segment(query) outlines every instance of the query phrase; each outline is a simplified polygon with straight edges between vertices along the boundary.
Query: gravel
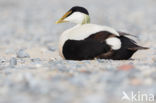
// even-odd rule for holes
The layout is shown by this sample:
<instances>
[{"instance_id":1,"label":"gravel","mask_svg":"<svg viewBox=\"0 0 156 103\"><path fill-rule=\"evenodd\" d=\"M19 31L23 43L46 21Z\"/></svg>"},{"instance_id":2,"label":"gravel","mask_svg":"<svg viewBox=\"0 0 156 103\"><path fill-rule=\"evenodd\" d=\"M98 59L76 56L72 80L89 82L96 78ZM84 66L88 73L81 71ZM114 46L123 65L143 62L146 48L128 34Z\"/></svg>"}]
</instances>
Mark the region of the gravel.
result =
<instances>
[{"instance_id":1,"label":"gravel","mask_svg":"<svg viewBox=\"0 0 156 103\"><path fill-rule=\"evenodd\" d=\"M154 0L94 0L90 1L86 0L80 1L47 0L0 0L0 73L0 103L128 103L131 101L121 101L123 94L121 93L125 92L129 95L133 92L137 93L139 92L153 95L156 97L156 39L156 1ZM57 25L55 23L68 9L76 5L81 5L89 9L92 23L110 26L120 31L130 33L138 37L138 42L140 45L150 47L149 50L138 51L132 58L132 60L123 61L103 60L98 59L96 60L72 61L68 60L63 60L58 53L58 42L60 34L66 29L71 27L74 25L69 23ZM144 101L140 103L149 102ZM152 102L156 103L156 101Z\"/></svg>"},{"instance_id":2,"label":"gravel","mask_svg":"<svg viewBox=\"0 0 156 103\"><path fill-rule=\"evenodd\" d=\"M28 53L26 53L24 49L21 49L16 53L18 58L29 58L30 57Z\"/></svg>"}]
</instances>

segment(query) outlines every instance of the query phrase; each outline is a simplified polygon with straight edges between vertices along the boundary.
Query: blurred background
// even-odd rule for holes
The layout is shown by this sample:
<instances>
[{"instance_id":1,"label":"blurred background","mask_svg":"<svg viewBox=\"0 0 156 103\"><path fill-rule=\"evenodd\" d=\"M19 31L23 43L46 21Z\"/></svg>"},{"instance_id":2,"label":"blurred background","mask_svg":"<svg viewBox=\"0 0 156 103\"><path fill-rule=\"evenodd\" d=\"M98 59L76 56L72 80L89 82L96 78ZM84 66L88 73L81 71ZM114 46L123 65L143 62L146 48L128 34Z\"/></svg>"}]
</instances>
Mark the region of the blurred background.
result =
<instances>
[{"instance_id":1,"label":"blurred background","mask_svg":"<svg viewBox=\"0 0 156 103\"><path fill-rule=\"evenodd\" d=\"M156 0L78 0L6 0L0 0L0 103L73 103L121 103L122 91L126 91L130 93L132 91L142 91L156 95L156 44ZM62 60L58 54L58 41L59 37L63 31L75 25L68 23L56 25L55 22L67 11L74 6L82 6L88 9L91 18L91 22L97 24L110 26L120 31L126 32L137 36L139 45L150 47L150 50L137 52L133 57L136 60L122 61L101 60L93 61L68 61ZM124 101L124 103L128 103L128 101ZM123 71L119 69L125 69Z\"/></svg>"},{"instance_id":2,"label":"blurred background","mask_svg":"<svg viewBox=\"0 0 156 103\"><path fill-rule=\"evenodd\" d=\"M155 8L156 2L155 0L117 0L119 1L113 0L106 1L104 0L99 0L85 1L87 0L80 1L76 1L54 0L0 0L0 19L1 23L0 28L1 43L13 44L18 43L23 41L24 43L31 42L44 43L49 41L51 42L52 41L56 42L58 39L60 35L65 29L70 28L72 24L66 24L56 25L55 22L57 20L68 10L72 7L76 5L78 5L83 6L89 10L91 18L91 22L94 23L103 25L107 25L113 27L118 30L130 33L139 36L140 39L145 42L151 41L152 38L156 37L156 35L152 35L155 33L156 26L156 22L155 17L156 19L156 12Z\"/></svg>"}]
</instances>

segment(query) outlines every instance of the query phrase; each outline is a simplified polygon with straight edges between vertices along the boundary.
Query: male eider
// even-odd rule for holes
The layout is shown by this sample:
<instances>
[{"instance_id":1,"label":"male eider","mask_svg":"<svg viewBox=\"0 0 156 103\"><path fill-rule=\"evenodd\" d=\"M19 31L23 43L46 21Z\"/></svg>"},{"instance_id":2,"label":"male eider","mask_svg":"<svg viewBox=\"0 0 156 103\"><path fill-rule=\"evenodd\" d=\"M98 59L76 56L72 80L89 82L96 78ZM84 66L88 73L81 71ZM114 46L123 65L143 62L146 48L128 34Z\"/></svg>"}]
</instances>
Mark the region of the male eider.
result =
<instances>
[{"instance_id":1,"label":"male eider","mask_svg":"<svg viewBox=\"0 0 156 103\"><path fill-rule=\"evenodd\" d=\"M149 49L145 47L138 46L135 41L125 36L130 34L127 34L122 32L118 32L114 29L110 27L106 26L102 26L94 24L90 24L90 19L88 11L84 8L83 7L75 6L76 7L72 7L61 19L56 22L57 25L59 23L70 22L78 24L72 28L67 30L63 32L60 38L59 45L59 52L61 56L65 59L70 60L88 60L96 58L105 59L122 60L126 60L130 58L137 50L144 49Z\"/></svg>"}]
</instances>

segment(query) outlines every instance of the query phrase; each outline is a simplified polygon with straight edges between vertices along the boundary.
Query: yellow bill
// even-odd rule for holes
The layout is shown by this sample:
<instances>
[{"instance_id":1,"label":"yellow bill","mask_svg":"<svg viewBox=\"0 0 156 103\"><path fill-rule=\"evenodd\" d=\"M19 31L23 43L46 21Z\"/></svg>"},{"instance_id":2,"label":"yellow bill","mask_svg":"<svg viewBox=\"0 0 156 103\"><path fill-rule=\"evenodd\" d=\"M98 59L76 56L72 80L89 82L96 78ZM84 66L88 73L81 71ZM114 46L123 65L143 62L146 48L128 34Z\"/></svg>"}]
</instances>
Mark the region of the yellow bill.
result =
<instances>
[{"instance_id":1,"label":"yellow bill","mask_svg":"<svg viewBox=\"0 0 156 103\"><path fill-rule=\"evenodd\" d=\"M64 13L64 16L55 23L57 24L67 22L69 22L64 20L72 11L68 11L65 15Z\"/></svg>"}]
</instances>

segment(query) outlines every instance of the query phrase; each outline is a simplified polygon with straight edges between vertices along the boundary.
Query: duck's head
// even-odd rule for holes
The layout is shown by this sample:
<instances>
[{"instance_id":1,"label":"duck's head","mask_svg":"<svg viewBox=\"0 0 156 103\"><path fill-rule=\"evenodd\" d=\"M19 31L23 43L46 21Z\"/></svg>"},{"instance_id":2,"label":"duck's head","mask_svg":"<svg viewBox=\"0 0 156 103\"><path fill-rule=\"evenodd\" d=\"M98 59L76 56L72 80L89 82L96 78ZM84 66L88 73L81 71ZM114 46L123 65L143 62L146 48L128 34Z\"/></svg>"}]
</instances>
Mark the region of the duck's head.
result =
<instances>
[{"instance_id":1,"label":"duck's head","mask_svg":"<svg viewBox=\"0 0 156 103\"><path fill-rule=\"evenodd\" d=\"M59 23L70 22L78 24L83 24L90 23L90 19L88 11L83 7L75 6L76 7L72 7L69 11L65 13L63 17L56 22L57 25Z\"/></svg>"}]
</instances>

